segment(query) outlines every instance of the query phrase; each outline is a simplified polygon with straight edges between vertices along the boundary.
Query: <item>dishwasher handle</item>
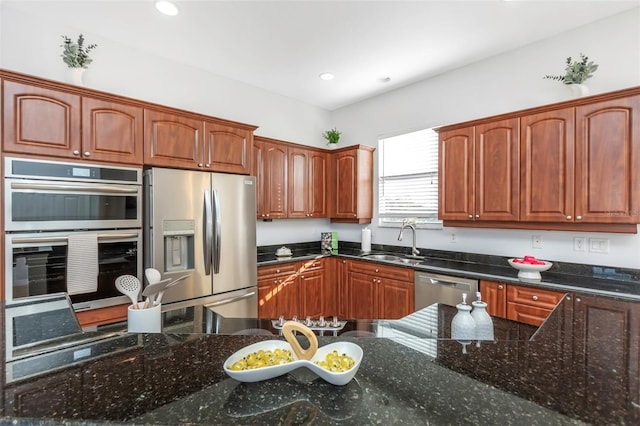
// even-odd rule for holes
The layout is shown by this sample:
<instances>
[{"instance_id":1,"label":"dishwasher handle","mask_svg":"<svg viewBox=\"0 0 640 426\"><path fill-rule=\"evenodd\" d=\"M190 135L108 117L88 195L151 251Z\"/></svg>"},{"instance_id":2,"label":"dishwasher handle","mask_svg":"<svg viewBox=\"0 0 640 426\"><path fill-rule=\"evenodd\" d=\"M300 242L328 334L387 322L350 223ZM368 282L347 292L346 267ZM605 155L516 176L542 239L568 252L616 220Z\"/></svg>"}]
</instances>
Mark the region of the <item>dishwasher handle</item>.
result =
<instances>
[{"instance_id":1,"label":"dishwasher handle","mask_svg":"<svg viewBox=\"0 0 640 426\"><path fill-rule=\"evenodd\" d=\"M432 278L429 278L429 280L430 284L437 285L445 286L454 288L469 292L471 291L471 286L470 284L452 281L441 280Z\"/></svg>"}]
</instances>

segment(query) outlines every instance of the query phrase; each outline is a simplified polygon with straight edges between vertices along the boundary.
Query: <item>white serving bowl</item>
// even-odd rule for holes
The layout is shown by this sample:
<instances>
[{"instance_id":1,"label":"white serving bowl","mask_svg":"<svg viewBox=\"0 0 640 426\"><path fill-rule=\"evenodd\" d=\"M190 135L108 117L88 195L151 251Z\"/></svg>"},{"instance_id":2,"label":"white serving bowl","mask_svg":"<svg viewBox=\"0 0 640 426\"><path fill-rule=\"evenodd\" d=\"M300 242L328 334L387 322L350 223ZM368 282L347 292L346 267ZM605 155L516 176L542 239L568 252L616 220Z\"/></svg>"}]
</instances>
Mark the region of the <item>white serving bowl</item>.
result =
<instances>
[{"instance_id":1,"label":"white serving bowl","mask_svg":"<svg viewBox=\"0 0 640 426\"><path fill-rule=\"evenodd\" d=\"M519 270L518 274L518 278L527 279L539 280L542 278L540 272L548 270L553 264L552 262L544 261L544 265L539 265L524 263L517 263L513 262L513 258L508 260L509 264L514 268Z\"/></svg>"},{"instance_id":2,"label":"white serving bowl","mask_svg":"<svg viewBox=\"0 0 640 426\"><path fill-rule=\"evenodd\" d=\"M360 346L350 342L337 342L319 348L310 360L299 360L296 356L288 342L279 340L268 340L247 346L234 353L223 363L224 372L234 379L243 382L254 382L271 379L288 373L300 367L305 367L329 383L340 386L346 384L353 379L359 368L363 357L363 352ZM228 369L232 364L251 353L261 350L274 350L278 348L290 350L294 356L294 361L286 364L263 367L251 370L235 371ZM314 362L325 358L327 354L334 350L348 355L355 360L355 365L346 372L338 373L331 372L315 364Z\"/></svg>"}]
</instances>

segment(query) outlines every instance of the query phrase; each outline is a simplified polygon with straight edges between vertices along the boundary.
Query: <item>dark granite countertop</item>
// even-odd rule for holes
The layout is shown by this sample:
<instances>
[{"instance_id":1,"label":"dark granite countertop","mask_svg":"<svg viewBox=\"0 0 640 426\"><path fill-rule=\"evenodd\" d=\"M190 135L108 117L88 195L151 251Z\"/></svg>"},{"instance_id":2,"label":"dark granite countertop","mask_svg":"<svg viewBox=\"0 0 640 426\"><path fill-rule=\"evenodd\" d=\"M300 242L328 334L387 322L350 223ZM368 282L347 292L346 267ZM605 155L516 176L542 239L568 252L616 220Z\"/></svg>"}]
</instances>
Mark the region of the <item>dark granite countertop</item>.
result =
<instances>
[{"instance_id":1,"label":"dark granite countertop","mask_svg":"<svg viewBox=\"0 0 640 426\"><path fill-rule=\"evenodd\" d=\"M434 250L420 249L425 258L419 265L408 266L385 262L397 266L410 267L418 271L433 272L469 278L490 280L566 291L577 291L640 300L640 270L604 266L575 264L550 261L554 263L551 269L542 273L542 280L524 280L517 277L517 271L508 264L506 257ZM320 257L333 256L383 263L378 260L373 260L364 256L357 243L341 242L337 254L322 254L318 243L307 243L287 244L286 246L292 249L292 257L283 259L275 256L275 251L280 245L260 247L258 251L258 265L263 266L289 262L307 260ZM371 253L387 253L401 255L408 254L408 249L404 247L373 245Z\"/></svg>"},{"instance_id":2,"label":"dark granite countertop","mask_svg":"<svg viewBox=\"0 0 640 426\"><path fill-rule=\"evenodd\" d=\"M10 369L43 363L43 358L24 359L5 366L4 420L20 424L76 422L80 424L124 423L131 424L312 424L324 425L413 424L560 424L637 424L640 420L640 302L583 294L568 294L540 328L493 317L495 340L463 344L451 338L451 321L457 309L436 303L400 320L352 321L335 337L331 334L319 337L320 346L339 340L349 340L361 346L365 355L354 380L342 387L330 385L303 369L275 379L254 383L240 383L224 375L223 362L235 351L254 342L281 338L270 320L222 318L201 306L164 312L164 334L137 334L121 333L111 337L111 348L93 356L93 345L66 349L62 352L90 354L84 358L71 357L64 363L16 379ZM255 335L256 328L274 335Z\"/></svg>"}]
</instances>

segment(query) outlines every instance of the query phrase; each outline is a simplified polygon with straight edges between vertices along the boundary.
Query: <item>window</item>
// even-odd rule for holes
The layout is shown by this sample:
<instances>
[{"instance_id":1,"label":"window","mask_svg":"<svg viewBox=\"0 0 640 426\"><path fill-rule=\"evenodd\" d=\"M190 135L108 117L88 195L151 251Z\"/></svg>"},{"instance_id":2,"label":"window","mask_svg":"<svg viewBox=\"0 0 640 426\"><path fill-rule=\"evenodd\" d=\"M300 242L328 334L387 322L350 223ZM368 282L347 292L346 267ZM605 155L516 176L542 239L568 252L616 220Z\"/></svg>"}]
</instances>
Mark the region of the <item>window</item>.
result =
<instances>
[{"instance_id":1,"label":"window","mask_svg":"<svg viewBox=\"0 0 640 426\"><path fill-rule=\"evenodd\" d=\"M438 134L432 129L423 130L380 140L378 146L379 165L378 212L379 226L395 226L400 224L404 218L415 218L419 227L428 228L442 228L442 223L437 219L438 205Z\"/></svg>"}]
</instances>

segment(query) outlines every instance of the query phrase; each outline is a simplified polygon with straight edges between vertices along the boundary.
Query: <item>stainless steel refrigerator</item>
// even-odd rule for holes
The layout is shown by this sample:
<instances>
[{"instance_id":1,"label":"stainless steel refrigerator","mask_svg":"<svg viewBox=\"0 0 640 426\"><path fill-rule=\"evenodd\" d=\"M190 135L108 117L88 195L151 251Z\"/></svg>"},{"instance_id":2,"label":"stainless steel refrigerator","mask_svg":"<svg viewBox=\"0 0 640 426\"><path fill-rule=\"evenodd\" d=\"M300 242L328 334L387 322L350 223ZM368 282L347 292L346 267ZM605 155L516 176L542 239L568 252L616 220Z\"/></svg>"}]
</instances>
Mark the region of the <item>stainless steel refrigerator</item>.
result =
<instances>
[{"instance_id":1,"label":"stainless steel refrigerator","mask_svg":"<svg viewBox=\"0 0 640 426\"><path fill-rule=\"evenodd\" d=\"M254 177L238 175L158 168L150 168L144 174L145 203L144 232L145 268L153 267L159 270L164 278L190 275L186 280L167 290L162 299L162 305L174 307L178 304L186 306L204 302L216 312L226 317L257 317L257 273L256 224L256 186Z\"/></svg>"}]
</instances>

